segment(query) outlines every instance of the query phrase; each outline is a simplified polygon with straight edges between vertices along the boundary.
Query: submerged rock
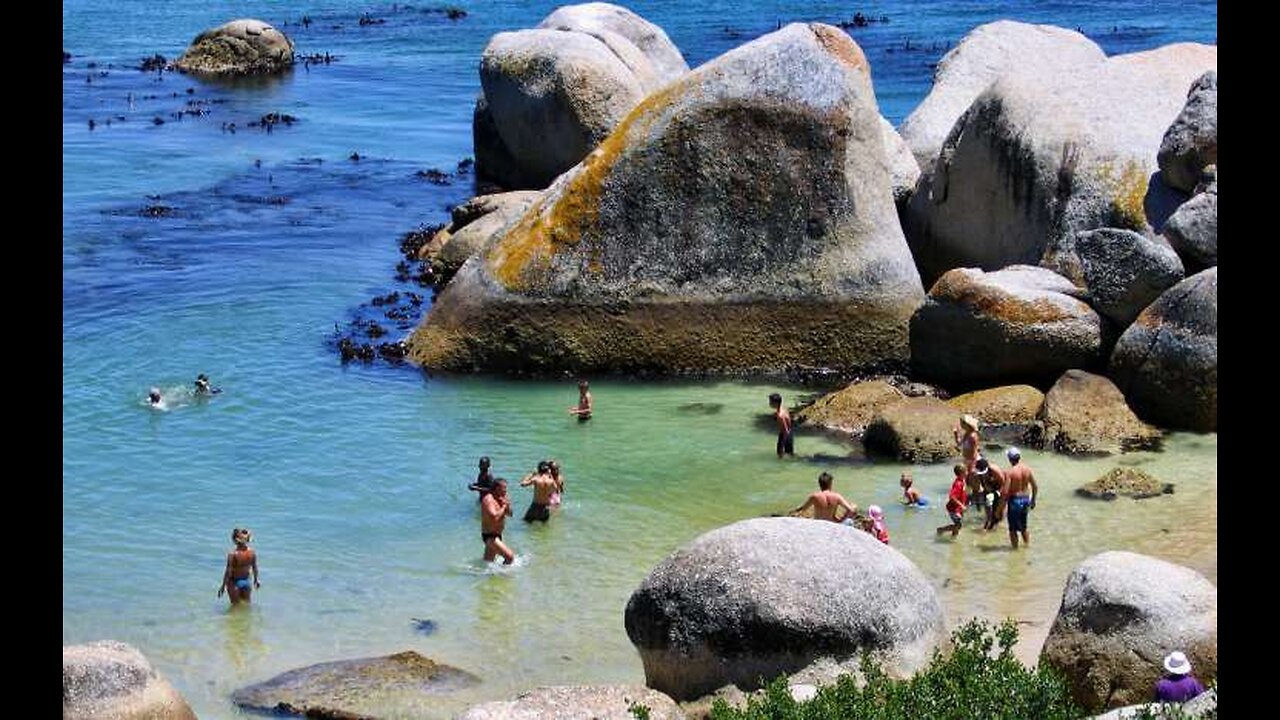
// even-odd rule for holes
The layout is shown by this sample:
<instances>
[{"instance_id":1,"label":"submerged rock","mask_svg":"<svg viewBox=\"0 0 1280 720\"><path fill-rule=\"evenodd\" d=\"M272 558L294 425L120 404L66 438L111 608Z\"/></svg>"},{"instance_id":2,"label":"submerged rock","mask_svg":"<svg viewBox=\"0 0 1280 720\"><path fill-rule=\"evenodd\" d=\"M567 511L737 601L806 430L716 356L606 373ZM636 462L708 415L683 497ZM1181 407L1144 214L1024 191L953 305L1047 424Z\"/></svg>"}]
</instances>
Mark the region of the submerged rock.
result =
<instances>
[{"instance_id":1,"label":"submerged rock","mask_svg":"<svg viewBox=\"0 0 1280 720\"><path fill-rule=\"evenodd\" d=\"M1075 367L1094 367L1102 364L1103 325L1097 313L1078 297L1082 292L1068 280L1042 267L1014 266L988 273L972 268L955 269L942 276L930 290L928 302L911 319L912 368L921 376L957 390L1019 381L1043 386L1066 370Z\"/></svg>"},{"instance_id":2,"label":"submerged rock","mask_svg":"<svg viewBox=\"0 0 1280 720\"><path fill-rule=\"evenodd\" d=\"M801 673L804 683L829 682L840 672L855 671L861 650L870 650L893 676L909 675L927 664L934 649L945 641L945 618L932 585L908 558L864 532L839 524L794 518L760 518L740 522L708 532L680 548L657 566L633 593L626 607L625 627L644 664L647 685L680 700L694 699L731 683L749 691L783 673ZM802 670L821 665L823 677L811 677Z\"/></svg>"},{"instance_id":3,"label":"submerged rock","mask_svg":"<svg viewBox=\"0 0 1280 720\"><path fill-rule=\"evenodd\" d=\"M1217 271L1214 267L1187 278L1167 291L1141 314L1119 339L1110 359L1109 374L1137 413L1147 420L1167 427L1209 432L1216 431L1217 409Z\"/></svg>"},{"instance_id":4,"label":"submerged rock","mask_svg":"<svg viewBox=\"0 0 1280 720\"><path fill-rule=\"evenodd\" d=\"M1183 566L1131 552L1111 551L1090 557L1074 569L1066 582L1061 605L1038 660L1065 675L1075 700L1089 710L1125 706L1151 698L1155 681L1164 674L1161 662L1173 650L1183 651L1191 662L1195 676L1206 685L1217 676L1217 589L1201 574Z\"/></svg>"},{"instance_id":5,"label":"submerged rock","mask_svg":"<svg viewBox=\"0 0 1280 720\"><path fill-rule=\"evenodd\" d=\"M511 227L492 238L484 250L461 268L412 338L414 360L430 368L452 370L699 371L780 369L784 366L852 369L906 363L908 319L923 299L923 290L901 233L890 191L878 111L865 58L845 33L826 25L793 24L716 58L646 98L591 156L563 176Z\"/></svg>"},{"instance_id":6,"label":"submerged rock","mask_svg":"<svg viewBox=\"0 0 1280 720\"><path fill-rule=\"evenodd\" d=\"M861 434L883 408L904 399L905 395L892 385L882 380L853 383L840 390L825 395L795 413L796 425L810 425L857 434Z\"/></svg>"},{"instance_id":7,"label":"submerged rock","mask_svg":"<svg viewBox=\"0 0 1280 720\"><path fill-rule=\"evenodd\" d=\"M685 715L674 701L663 693L638 685L600 685L596 686L564 686L542 687L520 694L515 700L489 702L474 706L457 716L458 720L637 720L630 708L640 706L648 709L647 717L653 720L684 720Z\"/></svg>"},{"instance_id":8,"label":"submerged rock","mask_svg":"<svg viewBox=\"0 0 1280 720\"><path fill-rule=\"evenodd\" d=\"M1173 492L1173 484L1160 481L1137 468L1117 467L1098 478L1077 489L1075 494L1095 499L1113 500L1121 496L1137 499L1149 498Z\"/></svg>"},{"instance_id":9,"label":"submerged rock","mask_svg":"<svg viewBox=\"0 0 1280 720\"><path fill-rule=\"evenodd\" d=\"M201 33L175 63L175 67L183 72L218 75L245 75L278 73L292 65L294 46L292 41L281 32L263 21L254 19L239 19Z\"/></svg>"},{"instance_id":10,"label":"submerged rock","mask_svg":"<svg viewBox=\"0 0 1280 720\"><path fill-rule=\"evenodd\" d=\"M1206 166L1216 165L1217 153L1217 74L1215 69L1205 73L1192 83L1186 95L1186 103L1181 112L1168 128L1162 140L1158 155L1158 162L1164 181L1173 187L1191 193L1199 181L1202 172Z\"/></svg>"},{"instance_id":11,"label":"submerged rock","mask_svg":"<svg viewBox=\"0 0 1280 720\"><path fill-rule=\"evenodd\" d=\"M1126 403L1124 395L1108 378L1076 369L1064 373L1045 396L1044 402L1036 423L1027 433L1026 443L1037 448L1049 447L1058 452L1069 454L1106 454L1155 447L1161 436L1160 431L1139 419Z\"/></svg>"},{"instance_id":12,"label":"submerged rock","mask_svg":"<svg viewBox=\"0 0 1280 720\"><path fill-rule=\"evenodd\" d=\"M184 699L151 665L144 655L133 646L117 641L105 640L63 647L63 719L71 720L195 720L196 716Z\"/></svg>"},{"instance_id":13,"label":"submerged rock","mask_svg":"<svg viewBox=\"0 0 1280 720\"><path fill-rule=\"evenodd\" d=\"M904 462L917 463L942 462L958 453L952 432L961 414L945 402L933 397L914 397L890 404L883 408L867 427L863 440L868 451L890 456Z\"/></svg>"},{"instance_id":14,"label":"submerged rock","mask_svg":"<svg viewBox=\"0 0 1280 720\"><path fill-rule=\"evenodd\" d=\"M237 690L231 699L239 706L251 710L314 717L343 717L360 716L400 703L409 708L431 696L450 692L476 684L481 680L471 673L438 663L413 651L406 651L388 656L321 663L283 673L266 681Z\"/></svg>"}]
</instances>

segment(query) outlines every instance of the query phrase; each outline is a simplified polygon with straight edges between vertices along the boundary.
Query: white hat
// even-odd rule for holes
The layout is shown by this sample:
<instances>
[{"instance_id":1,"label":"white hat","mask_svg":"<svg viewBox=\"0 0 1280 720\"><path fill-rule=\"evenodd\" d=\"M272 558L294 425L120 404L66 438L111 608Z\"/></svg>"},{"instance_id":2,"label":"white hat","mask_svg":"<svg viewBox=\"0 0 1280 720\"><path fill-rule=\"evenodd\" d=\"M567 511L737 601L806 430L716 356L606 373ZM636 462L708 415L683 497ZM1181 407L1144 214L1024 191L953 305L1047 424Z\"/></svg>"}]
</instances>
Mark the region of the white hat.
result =
<instances>
[{"instance_id":1,"label":"white hat","mask_svg":"<svg viewBox=\"0 0 1280 720\"><path fill-rule=\"evenodd\" d=\"M1191 665L1184 653L1175 650L1164 659L1163 664L1165 670L1172 674L1179 675L1185 675L1191 673Z\"/></svg>"},{"instance_id":2,"label":"white hat","mask_svg":"<svg viewBox=\"0 0 1280 720\"><path fill-rule=\"evenodd\" d=\"M1006 455L1009 460L1014 460L1020 458L1020 451L1015 447L1009 447L1006 451Z\"/></svg>"}]
</instances>

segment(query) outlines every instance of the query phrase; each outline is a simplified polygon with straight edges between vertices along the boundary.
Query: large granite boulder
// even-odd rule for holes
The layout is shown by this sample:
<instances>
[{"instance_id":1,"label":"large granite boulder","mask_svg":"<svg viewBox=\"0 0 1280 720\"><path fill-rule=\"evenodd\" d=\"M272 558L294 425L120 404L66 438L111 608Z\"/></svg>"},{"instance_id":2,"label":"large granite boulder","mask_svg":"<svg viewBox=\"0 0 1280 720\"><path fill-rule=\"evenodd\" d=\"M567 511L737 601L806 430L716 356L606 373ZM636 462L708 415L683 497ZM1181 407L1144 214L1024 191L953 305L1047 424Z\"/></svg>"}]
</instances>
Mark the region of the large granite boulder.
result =
<instances>
[{"instance_id":1,"label":"large granite boulder","mask_svg":"<svg viewBox=\"0 0 1280 720\"><path fill-rule=\"evenodd\" d=\"M958 454L952 432L961 414L945 402L928 396L908 398L884 407L867 426L863 439L864 445L869 452L886 455L905 462L916 463L943 462Z\"/></svg>"},{"instance_id":2,"label":"large granite boulder","mask_svg":"<svg viewBox=\"0 0 1280 720\"><path fill-rule=\"evenodd\" d=\"M1044 402L1044 393L1034 387L1027 385L1009 385L975 391L957 396L946 401L956 413L973 415L983 424L1029 424L1035 420Z\"/></svg>"},{"instance_id":3,"label":"large granite boulder","mask_svg":"<svg viewBox=\"0 0 1280 720\"><path fill-rule=\"evenodd\" d=\"M777 369L787 365L848 369L904 365L908 356L907 323L924 295L898 223L890 189L878 112L865 57L844 31L822 24L792 24L714 59L645 99L591 156L562 177L517 221L460 270L411 339L411 359L430 368L452 370L647 371Z\"/></svg>"},{"instance_id":4,"label":"large granite boulder","mask_svg":"<svg viewBox=\"0 0 1280 720\"><path fill-rule=\"evenodd\" d=\"M1151 699L1155 681L1164 674L1161 660L1174 650L1185 652L1198 679L1207 684L1217 676L1217 590L1206 578L1189 568L1132 552L1110 551L1090 557L1073 570L1066 583L1062 603L1038 660L1064 674L1076 701L1088 709L1115 708Z\"/></svg>"},{"instance_id":5,"label":"large granite boulder","mask_svg":"<svg viewBox=\"0 0 1280 720\"><path fill-rule=\"evenodd\" d=\"M1135 54L1114 56L1101 63L1047 75L1036 72L1006 72L979 95L951 131L933 167L927 169L906 210L903 225L925 283L955 267L978 267L989 271L1013 264L1036 264L1052 240L1086 230L1109 226L1151 233L1175 206L1172 202L1149 202L1149 180L1156 171L1156 157L1164 131L1181 110L1187 85L1206 70L1216 67L1216 47L1183 42Z\"/></svg>"},{"instance_id":6,"label":"large granite boulder","mask_svg":"<svg viewBox=\"0 0 1280 720\"><path fill-rule=\"evenodd\" d=\"M482 92L473 121L477 178L509 188L546 188L554 178L573 167L601 142L642 98L688 71L686 63L662 30L623 7L602 3L560 7L533 29L499 33L491 38L482 55L480 69Z\"/></svg>"},{"instance_id":7,"label":"large granite boulder","mask_svg":"<svg viewBox=\"0 0 1280 720\"><path fill-rule=\"evenodd\" d=\"M1217 406L1217 273L1214 267L1191 276L1167 291L1141 314L1120 337L1111 356L1108 373L1135 411L1146 420L1167 427L1211 432L1216 430Z\"/></svg>"},{"instance_id":8,"label":"large granite boulder","mask_svg":"<svg viewBox=\"0 0 1280 720\"><path fill-rule=\"evenodd\" d=\"M810 425L859 435L884 407L899 401L905 397L902 392L883 379L852 383L844 388L821 397L795 414L796 425Z\"/></svg>"},{"instance_id":9,"label":"large granite boulder","mask_svg":"<svg viewBox=\"0 0 1280 720\"><path fill-rule=\"evenodd\" d=\"M1047 251L1040 264L1067 278L1087 293L1087 300L1096 311L1120 328L1127 327L1139 313L1167 289L1184 278L1183 264L1172 248L1130 230L1103 228L1057 238Z\"/></svg>"},{"instance_id":10,"label":"large granite boulder","mask_svg":"<svg viewBox=\"0 0 1280 720\"><path fill-rule=\"evenodd\" d=\"M254 19L239 19L200 33L174 65L182 72L213 75L251 75L276 73L292 66L294 46L292 41L281 32L265 22Z\"/></svg>"},{"instance_id":11,"label":"large granite boulder","mask_svg":"<svg viewBox=\"0 0 1280 720\"><path fill-rule=\"evenodd\" d=\"M913 191L921 174L920 167L910 148L888 120L881 117L881 126L892 191L896 206L903 206Z\"/></svg>"},{"instance_id":12,"label":"large granite boulder","mask_svg":"<svg viewBox=\"0 0 1280 720\"><path fill-rule=\"evenodd\" d=\"M968 33L939 62L934 72L933 87L925 98L901 125L900 132L922 168L930 167L955 123L983 91L1002 74L1012 71L1030 71L1049 77L1072 73L1104 62L1107 56L1099 46L1078 32L1049 25L1036 25L1007 20L1001 20L979 26Z\"/></svg>"},{"instance_id":13,"label":"large granite boulder","mask_svg":"<svg viewBox=\"0 0 1280 720\"><path fill-rule=\"evenodd\" d=\"M435 696L475 685L481 679L469 672L438 663L413 651L405 651L393 655L322 663L288 671L263 682L236 690L232 697L234 703L243 708L259 712L310 717L351 717L382 716L389 707L415 707Z\"/></svg>"},{"instance_id":14,"label":"large granite boulder","mask_svg":"<svg viewBox=\"0 0 1280 720\"><path fill-rule=\"evenodd\" d=\"M1157 447L1161 434L1159 430L1140 420L1126 403L1124 396L1109 378L1073 368L1062 374L1046 395L1036 422L1028 431L1025 442L1036 448L1049 447L1058 452L1068 454L1108 454Z\"/></svg>"},{"instance_id":15,"label":"large granite boulder","mask_svg":"<svg viewBox=\"0 0 1280 720\"><path fill-rule=\"evenodd\" d=\"M648 718L655 720L684 720L685 714L670 696L649 688L636 685L608 685L604 686L564 686L542 687L520 694L515 700L489 702L474 706L457 716L456 720L636 720L637 716L629 708L641 706L648 708Z\"/></svg>"},{"instance_id":16,"label":"large granite boulder","mask_svg":"<svg viewBox=\"0 0 1280 720\"><path fill-rule=\"evenodd\" d=\"M447 282L468 259L477 253L494 234L501 231L521 216L542 193L535 191L513 191L476 197L453 209L451 225L441 230L423 249L420 259L430 259L435 273L441 282Z\"/></svg>"},{"instance_id":17,"label":"large granite boulder","mask_svg":"<svg viewBox=\"0 0 1280 720\"><path fill-rule=\"evenodd\" d=\"M63 720L195 720L196 716L184 699L153 667L138 649L125 643L107 640L63 647Z\"/></svg>"},{"instance_id":18,"label":"large granite boulder","mask_svg":"<svg viewBox=\"0 0 1280 720\"><path fill-rule=\"evenodd\" d=\"M749 691L783 673L792 674L821 663L829 674L855 671L861 650L872 651L892 675L910 675L928 663L934 649L946 640L944 615L932 583L903 555L864 532L841 524L794 518L760 518L743 521L705 533L677 550L653 570L632 595L626 607L625 627L643 662L647 685L681 701L696 698L730 683Z\"/></svg>"},{"instance_id":19,"label":"large granite boulder","mask_svg":"<svg viewBox=\"0 0 1280 720\"><path fill-rule=\"evenodd\" d=\"M1083 294L1071 281L1042 267L1013 266L993 273L965 267L946 272L933 286L926 302L911 320L910 331L913 370L921 376L958 391L1017 381L1045 387L1062 372L1073 367L1094 367L1102 363L1103 324L1097 313L1078 297Z\"/></svg>"},{"instance_id":20,"label":"large granite boulder","mask_svg":"<svg viewBox=\"0 0 1280 720\"><path fill-rule=\"evenodd\" d=\"M1193 197L1178 208L1163 227L1163 236L1184 261L1187 268L1192 272L1216 266L1217 244L1217 190L1215 182L1211 188Z\"/></svg>"},{"instance_id":21,"label":"large granite boulder","mask_svg":"<svg viewBox=\"0 0 1280 720\"><path fill-rule=\"evenodd\" d=\"M1194 81L1187 93L1185 106L1164 134L1158 153L1158 162L1164 182L1175 188L1191 193L1199 181L1202 172L1207 165L1217 165L1217 70L1210 70Z\"/></svg>"},{"instance_id":22,"label":"large granite boulder","mask_svg":"<svg viewBox=\"0 0 1280 720\"><path fill-rule=\"evenodd\" d=\"M1077 495L1093 499L1112 500L1122 496L1137 499L1143 499L1173 493L1173 484L1160 481L1139 468L1125 467L1116 467L1094 480L1076 489Z\"/></svg>"},{"instance_id":23,"label":"large granite boulder","mask_svg":"<svg viewBox=\"0 0 1280 720\"><path fill-rule=\"evenodd\" d=\"M661 28L624 7L608 3L593 2L559 7L538 24L537 28L582 32L603 39L613 47L619 46L613 40L614 35L621 36L640 52L647 62L648 67L642 69L634 62L628 63L640 74L653 77L646 84L646 91L652 91L688 72L689 68L680 51Z\"/></svg>"}]
</instances>

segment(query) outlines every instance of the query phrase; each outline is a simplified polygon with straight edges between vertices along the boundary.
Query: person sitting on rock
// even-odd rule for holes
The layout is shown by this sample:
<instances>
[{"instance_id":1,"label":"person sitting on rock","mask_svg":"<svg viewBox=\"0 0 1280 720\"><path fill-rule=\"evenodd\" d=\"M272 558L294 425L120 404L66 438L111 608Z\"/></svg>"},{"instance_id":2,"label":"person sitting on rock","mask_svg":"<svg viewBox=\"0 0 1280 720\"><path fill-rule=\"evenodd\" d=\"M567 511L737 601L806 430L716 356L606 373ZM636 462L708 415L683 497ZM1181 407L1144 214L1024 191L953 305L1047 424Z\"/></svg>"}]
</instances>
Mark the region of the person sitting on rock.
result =
<instances>
[{"instance_id":1,"label":"person sitting on rock","mask_svg":"<svg viewBox=\"0 0 1280 720\"><path fill-rule=\"evenodd\" d=\"M1192 699L1205 691L1204 687L1191 673L1191 664L1183 652L1175 651L1164 658L1163 666L1167 674L1155 683L1155 702L1185 702Z\"/></svg>"},{"instance_id":2,"label":"person sitting on rock","mask_svg":"<svg viewBox=\"0 0 1280 720\"><path fill-rule=\"evenodd\" d=\"M965 465L959 463L953 466L954 480L945 506L952 524L942 526L936 529L936 534L940 535L950 530L953 538L957 536L962 527L963 515L968 502L965 486L966 486L967 474Z\"/></svg>"},{"instance_id":3,"label":"person sitting on rock","mask_svg":"<svg viewBox=\"0 0 1280 720\"><path fill-rule=\"evenodd\" d=\"M857 506L848 502L844 497L832 489L833 479L831 473L823 472L818 477L819 490L810 494L802 505L792 510L789 514L793 516L799 515L809 508L814 507L813 519L842 522L846 519L851 519L857 512ZM842 518L836 518L836 509L843 507L845 512Z\"/></svg>"},{"instance_id":4,"label":"person sitting on rock","mask_svg":"<svg viewBox=\"0 0 1280 720\"><path fill-rule=\"evenodd\" d=\"M904 504L913 507L926 507L928 503L927 499L923 497L919 490L913 487L913 478L910 471L903 471L900 477L900 485L903 489Z\"/></svg>"}]
</instances>

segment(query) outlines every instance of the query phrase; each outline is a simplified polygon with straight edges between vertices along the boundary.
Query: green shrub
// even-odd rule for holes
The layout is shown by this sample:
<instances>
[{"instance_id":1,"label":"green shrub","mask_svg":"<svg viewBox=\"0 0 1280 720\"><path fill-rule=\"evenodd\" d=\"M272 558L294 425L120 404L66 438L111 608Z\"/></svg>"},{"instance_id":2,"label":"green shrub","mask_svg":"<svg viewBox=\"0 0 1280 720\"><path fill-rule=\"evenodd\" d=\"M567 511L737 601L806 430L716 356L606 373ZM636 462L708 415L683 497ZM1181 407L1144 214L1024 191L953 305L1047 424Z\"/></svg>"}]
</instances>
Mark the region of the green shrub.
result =
<instances>
[{"instance_id":1,"label":"green shrub","mask_svg":"<svg viewBox=\"0 0 1280 720\"><path fill-rule=\"evenodd\" d=\"M1011 653L1018 635L1015 623L1008 619L996 629L981 620L973 619L952 634L953 651L947 656L936 650L929 665L910 679L893 680L864 652L859 667L864 680L860 688L851 675L840 676L834 684L820 688L815 698L801 703L791 697L785 675L768 684L761 696L752 697L744 709L731 708L723 699L716 699L711 712L712 720L825 720L837 718L856 718L860 720L1029 720L1074 720L1084 714L1072 701L1065 681L1047 666L1028 671Z\"/></svg>"}]
</instances>

